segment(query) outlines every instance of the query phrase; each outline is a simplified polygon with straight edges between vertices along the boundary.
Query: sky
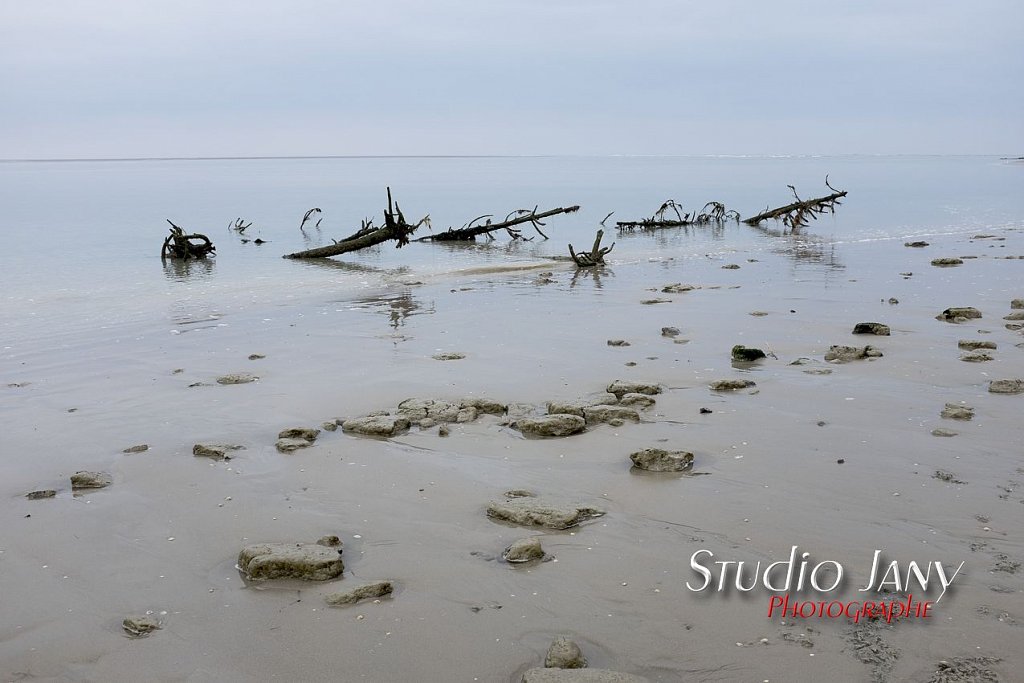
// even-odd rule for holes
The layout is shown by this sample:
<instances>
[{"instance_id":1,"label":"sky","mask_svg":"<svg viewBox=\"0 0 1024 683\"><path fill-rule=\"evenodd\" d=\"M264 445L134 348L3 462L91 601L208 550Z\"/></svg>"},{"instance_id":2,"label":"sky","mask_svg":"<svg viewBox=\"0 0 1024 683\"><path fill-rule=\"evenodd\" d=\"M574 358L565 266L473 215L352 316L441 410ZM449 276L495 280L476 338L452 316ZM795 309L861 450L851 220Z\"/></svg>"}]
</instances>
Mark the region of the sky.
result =
<instances>
[{"instance_id":1,"label":"sky","mask_svg":"<svg viewBox=\"0 0 1024 683\"><path fill-rule=\"evenodd\" d=\"M0 159L334 155L443 155L970 154L1024 155L1024 3L1019 0L860 0L853 2L778 0L309 0L0 0Z\"/></svg>"}]
</instances>

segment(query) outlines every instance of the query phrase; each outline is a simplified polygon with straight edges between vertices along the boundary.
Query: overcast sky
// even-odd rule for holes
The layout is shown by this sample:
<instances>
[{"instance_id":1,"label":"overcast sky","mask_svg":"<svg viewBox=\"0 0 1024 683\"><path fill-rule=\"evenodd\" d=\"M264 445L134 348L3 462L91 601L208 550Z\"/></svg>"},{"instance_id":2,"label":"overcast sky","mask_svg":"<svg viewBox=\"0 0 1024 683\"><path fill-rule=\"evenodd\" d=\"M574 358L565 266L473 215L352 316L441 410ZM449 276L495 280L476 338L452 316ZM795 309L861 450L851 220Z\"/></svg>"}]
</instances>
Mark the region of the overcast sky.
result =
<instances>
[{"instance_id":1,"label":"overcast sky","mask_svg":"<svg viewBox=\"0 0 1024 683\"><path fill-rule=\"evenodd\" d=\"M781 0L334 0L172 0L0 0L0 158L87 158L172 156L540 154L704 154L965 153L1024 154L1024 2L1020 0L862 0L845 2Z\"/></svg>"}]
</instances>

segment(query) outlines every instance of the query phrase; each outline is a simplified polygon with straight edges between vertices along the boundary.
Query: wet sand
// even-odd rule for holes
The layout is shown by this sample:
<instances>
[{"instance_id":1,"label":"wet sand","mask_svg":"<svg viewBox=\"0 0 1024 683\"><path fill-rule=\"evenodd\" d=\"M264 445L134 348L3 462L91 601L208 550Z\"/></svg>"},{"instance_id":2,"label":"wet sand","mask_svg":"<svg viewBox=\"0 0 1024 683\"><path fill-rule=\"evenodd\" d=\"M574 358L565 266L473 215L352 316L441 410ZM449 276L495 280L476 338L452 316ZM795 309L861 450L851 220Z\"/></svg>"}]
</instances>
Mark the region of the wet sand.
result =
<instances>
[{"instance_id":1,"label":"wet sand","mask_svg":"<svg viewBox=\"0 0 1024 683\"><path fill-rule=\"evenodd\" d=\"M90 344L48 340L4 366L3 536L0 547L0 675L5 680L170 680L518 681L524 669L540 665L552 637L565 633L579 642L592 666L639 674L653 681L929 680L941 659L984 656L1007 682L1023 667L1024 551L1021 396L990 394L988 380L1024 377L1024 335L1004 327L1011 300L1024 297L1024 260L993 257L1024 254L1024 233L1000 230L1001 241L937 235L926 249L909 249L896 239L846 245L839 256L822 246L782 236L767 250L692 259L613 262L600 273L576 273L571 264L525 262L508 271L491 269L424 276L402 271L383 289L353 299L326 293L317 304L265 307L234 316L204 309L201 298L166 302L174 327L125 328ZM965 567L928 620L907 620L876 631L882 663L867 662L846 619L767 619L769 592L692 593L691 554L705 548L723 560L785 560L792 545L844 565L851 577L840 599L860 599L875 548L902 562L935 560ZM451 426L450 437L417 428L389 440L323 431L313 447L282 455L273 448L279 430L393 408L406 397L457 399L474 396L536 406L598 394L615 379L653 381L665 386L639 424L591 426L584 434L555 439L528 439L493 416ZM246 585L234 564L243 545L267 541L311 542L334 533L344 542L344 578L323 583L280 581ZM513 488L601 507L607 514L568 531L516 528L487 519L485 505ZM650 446L694 452L694 472L681 476L630 472L629 454ZM393 597L330 609L323 596L382 578L396 583ZM497 559L511 541L538 535L551 561L515 568ZM838 365L821 360L832 344L875 345L885 356ZM67 478L79 469L108 472L113 485L73 496ZM120 620L151 611L163 628L139 640L126 637ZM243 444L233 460L218 463L191 455L201 441ZM960 338L996 341L992 362L961 362ZM734 367L728 352L736 343L765 349L776 357ZM955 325L934 319L949 306L975 306L984 317ZM802 263L840 258L844 262L828 278L804 277ZM715 393L707 384L724 377L753 379L752 389ZM891 326L890 337L852 336L853 325L868 320ZM938 413L951 401L975 407L972 421L942 419ZM217 375L254 372L257 382L221 387ZM933 268L933 257L976 255L955 268ZM701 286L691 292L664 295L659 289L677 281ZM54 499L26 500L25 492L57 489ZM936 469L951 472L962 485L933 478ZM931 435L940 426L960 433L952 439ZM435 361L444 352L464 353L462 360ZM144 442L148 451L125 455L121 450ZM680 328L675 340L660 333L666 325Z\"/></svg>"}]
</instances>

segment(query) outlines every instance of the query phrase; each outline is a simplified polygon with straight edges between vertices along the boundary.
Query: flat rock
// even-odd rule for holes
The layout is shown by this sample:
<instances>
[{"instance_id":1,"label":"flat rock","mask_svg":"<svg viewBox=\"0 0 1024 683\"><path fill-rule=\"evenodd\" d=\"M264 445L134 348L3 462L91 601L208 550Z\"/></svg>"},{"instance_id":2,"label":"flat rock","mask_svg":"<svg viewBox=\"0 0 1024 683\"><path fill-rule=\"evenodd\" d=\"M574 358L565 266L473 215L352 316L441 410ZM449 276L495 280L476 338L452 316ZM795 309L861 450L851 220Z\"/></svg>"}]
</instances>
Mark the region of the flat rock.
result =
<instances>
[{"instance_id":1,"label":"flat rock","mask_svg":"<svg viewBox=\"0 0 1024 683\"><path fill-rule=\"evenodd\" d=\"M661 335L665 337L674 338L680 334L679 328L673 327L661 327Z\"/></svg>"},{"instance_id":2,"label":"flat rock","mask_svg":"<svg viewBox=\"0 0 1024 683\"><path fill-rule=\"evenodd\" d=\"M219 460L228 460L232 458L231 451L240 450L244 449L244 446L233 444L194 444L192 451L194 456L199 457L206 457Z\"/></svg>"},{"instance_id":3,"label":"flat rock","mask_svg":"<svg viewBox=\"0 0 1024 683\"><path fill-rule=\"evenodd\" d=\"M545 555L539 538L531 538L519 539L506 548L502 553L502 557L506 562L516 564L529 562L542 559Z\"/></svg>"},{"instance_id":4,"label":"flat rock","mask_svg":"<svg viewBox=\"0 0 1024 683\"><path fill-rule=\"evenodd\" d=\"M962 265L964 261L960 258L950 257L944 257L931 260L931 266L944 267Z\"/></svg>"},{"instance_id":5,"label":"flat rock","mask_svg":"<svg viewBox=\"0 0 1024 683\"><path fill-rule=\"evenodd\" d=\"M391 437L410 429L410 420L402 416L396 417L385 415L377 415L346 420L341 424L343 431L370 436Z\"/></svg>"},{"instance_id":6,"label":"flat rock","mask_svg":"<svg viewBox=\"0 0 1024 683\"><path fill-rule=\"evenodd\" d=\"M577 643L563 636L556 636L549 647L545 659L544 667L560 669L583 669L587 667L587 661Z\"/></svg>"},{"instance_id":7,"label":"flat rock","mask_svg":"<svg viewBox=\"0 0 1024 683\"><path fill-rule=\"evenodd\" d=\"M579 669L539 668L535 668L525 671L520 683L649 683L649 679L630 674L601 669L593 669L587 668Z\"/></svg>"},{"instance_id":8,"label":"flat rock","mask_svg":"<svg viewBox=\"0 0 1024 683\"><path fill-rule=\"evenodd\" d=\"M922 241L914 241L912 242L905 242L905 247L921 248L929 246L929 243Z\"/></svg>"},{"instance_id":9,"label":"flat rock","mask_svg":"<svg viewBox=\"0 0 1024 683\"><path fill-rule=\"evenodd\" d=\"M256 581L286 578L293 578L312 581L325 581L341 575L344 570L340 549L313 543L266 543L246 546L240 553L238 559L238 567L249 580Z\"/></svg>"},{"instance_id":10,"label":"flat rock","mask_svg":"<svg viewBox=\"0 0 1024 683\"><path fill-rule=\"evenodd\" d=\"M970 350L987 349L994 350L997 348L997 344L991 341L973 340L958 340L958 348L965 350Z\"/></svg>"},{"instance_id":11,"label":"flat rock","mask_svg":"<svg viewBox=\"0 0 1024 683\"><path fill-rule=\"evenodd\" d=\"M742 345L735 345L731 350L731 358L735 361L744 362L755 361L766 357L765 352L761 349L746 347Z\"/></svg>"},{"instance_id":12,"label":"flat rock","mask_svg":"<svg viewBox=\"0 0 1024 683\"><path fill-rule=\"evenodd\" d=\"M255 353L248 355L248 360L258 360L266 358L267 357L263 354Z\"/></svg>"},{"instance_id":13,"label":"flat rock","mask_svg":"<svg viewBox=\"0 0 1024 683\"><path fill-rule=\"evenodd\" d=\"M26 494L25 497L30 500L35 500L52 498L56 496L57 492L54 490L36 490L38 491L33 491Z\"/></svg>"},{"instance_id":14,"label":"flat rock","mask_svg":"<svg viewBox=\"0 0 1024 683\"><path fill-rule=\"evenodd\" d=\"M632 345L626 340L622 339L611 339L607 340L607 346L618 347L627 347Z\"/></svg>"},{"instance_id":15,"label":"flat rock","mask_svg":"<svg viewBox=\"0 0 1024 683\"><path fill-rule=\"evenodd\" d=\"M1008 394L1015 394L1024 393L1024 379L1002 379L990 381L989 392L993 393Z\"/></svg>"},{"instance_id":16,"label":"flat rock","mask_svg":"<svg viewBox=\"0 0 1024 683\"><path fill-rule=\"evenodd\" d=\"M282 430L278 435L278 439L302 439L310 442L315 441L320 432L320 429L296 427Z\"/></svg>"},{"instance_id":17,"label":"flat rock","mask_svg":"<svg viewBox=\"0 0 1024 683\"><path fill-rule=\"evenodd\" d=\"M282 453L288 453L300 449L307 448L313 445L313 442L309 440L301 438L282 438L277 440L275 446L278 451Z\"/></svg>"},{"instance_id":18,"label":"flat rock","mask_svg":"<svg viewBox=\"0 0 1024 683\"><path fill-rule=\"evenodd\" d=\"M227 385L241 384L250 383L258 380L259 377L250 373L232 373L217 378L216 381L218 384Z\"/></svg>"},{"instance_id":19,"label":"flat rock","mask_svg":"<svg viewBox=\"0 0 1024 683\"><path fill-rule=\"evenodd\" d=\"M484 414L502 415L506 413L508 409L507 405L492 399L479 397L469 397L461 400L460 404L463 408L470 407L475 408L479 413Z\"/></svg>"},{"instance_id":20,"label":"flat rock","mask_svg":"<svg viewBox=\"0 0 1024 683\"><path fill-rule=\"evenodd\" d=\"M989 353L982 351L974 351L962 354L960 357L960 361L971 362L982 362L994 360L994 357Z\"/></svg>"},{"instance_id":21,"label":"flat rock","mask_svg":"<svg viewBox=\"0 0 1024 683\"><path fill-rule=\"evenodd\" d=\"M607 392L613 394L617 397L621 398L624 394L631 393L638 393L648 395L653 395L660 394L662 390L661 386L656 383L642 382L620 380L616 380L607 387Z\"/></svg>"},{"instance_id":22,"label":"flat rock","mask_svg":"<svg viewBox=\"0 0 1024 683\"><path fill-rule=\"evenodd\" d=\"M113 482L109 475L99 472L80 471L70 476L70 479L73 490L90 489L95 489L107 487Z\"/></svg>"},{"instance_id":23,"label":"flat rock","mask_svg":"<svg viewBox=\"0 0 1024 683\"><path fill-rule=\"evenodd\" d=\"M728 269L733 270L738 269L741 267L737 264L727 264L720 267L723 269Z\"/></svg>"},{"instance_id":24,"label":"flat rock","mask_svg":"<svg viewBox=\"0 0 1024 683\"><path fill-rule=\"evenodd\" d=\"M662 287L661 292L673 294L678 293L683 293L697 289L700 287L690 284L674 283Z\"/></svg>"},{"instance_id":25,"label":"flat rock","mask_svg":"<svg viewBox=\"0 0 1024 683\"><path fill-rule=\"evenodd\" d=\"M466 354L458 352L446 352L433 355L432 358L436 360L443 361L458 360L466 358Z\"/></svg>"},{"instance_id":26,"label":"flat rock","mask_svg":"<svg viewBox=\"0 0 1024 683\"><path fill-rule=\"evenodd\" d=\"M545 416L529 417L524 417L515 421L512 426L525 434L544 437L564 437L584 431L587 423L582 416L570 414L550 414Z\"/></svg>"},{"instance_id":27,"label":"flat rock","mask_svg":"<svg viewBox=\"0 0 1024 683\"><path fill-rule=\"evenodd\" d=\"M959 433L953 430L942 428L936 428L931 431L931 435L939 437L953 437L958 435Z\"/></svg>"},{"instance_id":28,"label":"flat rock","mask_svg":"<svg viewBox=\"0 0 1024 683\"><path fill-rule=\"evenodd\" d=\"M654 472L680 472L692 469L694 457L693 453L682 451L671 451L655 448L648 448L629 455L634 467L642 470Z\"/></svg>"},{"instance_id":29,"label":"flat rock","mask_svg":"<svg viewBox=\"0 0 1024 683\"><path fill-rule=\"evenodd\" d=\"M833 373L833 370L829 368L815 368L813 369L809 369L803 370L803 373L813 375L829 375Z\"/></svg>"},{"instance_id":30,"label":"flat rock","mask_svg":"<svg viewBox=\"0 0 1024 683\"><path fill-rule=\"evenodd\" d=\"M890 336L891 332L889 326L876 322L862 322L856 324L853 330L853 334L867 334L879 336Z\"/></svg>"},{"instance_id":31,"label":"flat rock","mask_svg":"<svg viewBox=\"0 0 1024 683\"><path fill-rule=\"evenodd\" d=\"M862 347L856 347L841 345L832 345L823 358L827 361L840 363L869 358L883 356L882 352L869 345Z\"/></svg>"},{"instance_id":32,"label":"flat rock","mask_svg":"<svg viewBox=\"0 0 1024 683\"><path fill-rule=\"evenodd\" d=\"M522 526L538 526L559 530L574 527L586 520L604 515L604 511L595 508L547 501L542 499L525 497L502 502L489 502L486 512L489 517Z\"/></svg>"},{"instance_id":33,"label":"flat rock","mask_svg":"<svg viewBox=\"0 0 1024 683\"><path fill-rule=\"evenodd\" d=\"M393 594L393 584L389 581L380 581L358 587L350 591L331 593L324 598L327 604L333 606L340 606L354 604L365 599L374 599Z\"/></svg>"},{"instance_id":34,"label":"flat rock","mask_svg":"<svg viewBox=\"0 0 1024 683\"><path fill-rule=\"evenodd\" d=\"M973 307L952 307L946 309L936 317L936 319L949 322L960 322L971 319L980 319L982 315L980 311Z\"/></svg>"},{"instance_id":35,"label":"flat rock","mask_svg":"<svg viewBox=\"0 0 1024 683\"><path fill-rule=\"evenodd\" d=\"M408 398L398 404L397 411L400 416L407 418L411 421L430 419L435 422L452 422L456 420L461 408L459 403L439 399L423 398Z\"/></svg>"},{"instance_id":36,"label":"flat rock","mask_svg":"<svg viewBox=\"0 0 1024 683\"><path fill-rule=\"evenodd\" d=\"M671 303L671 300L667 299L657 298L659 299L654 299L642 300L640 303L644 305L652 305L666 303Z\"/></svg>"},{"instance_id":37,"label":"flat rock","mask_svg":"<svg viewBox=\"0 0 1024 683\"><path fill-rule=\"evenodd\" d=\"M612 422L616 420L636 422L640 422L640 415L636 410L630 407L618 405L597 405L584 407L584 416L585 421L588 425Z\"/></svg>"},{"instance_id":38,"label":"flat rock","mask_svg":"<svg viewBox=\"0 0 1024 683\"><path fill-rule=\"evenodd\" d=\"M129 635L136 638L144 637L161 628L160 622L156 619L150 616L134 616L123 619L122 624L123 630Z\"/></svg>"},{"instance_id":39,"label":"flat rock","mask_svg":"<svg viewBox=\"0 0 1024 683\"><path fill-rule=\"evenodd\" d=\"M946 403L944 408L940 414L941 418L963 420L971 420L974 415L974 407L951 403Z\"/></svg>"},{"instance_id":40,"label":"flat rock","mask_svg":"<svg viewBox=\"0 0 1024 683\"><path fill-rule=\"evenodd\" d=\"M122 450L122 452L128 454L132 454L144 452L148 450L149 448L148 444L139 444L128 447Z\"/></svg>"},{"instance_id":41,"label":"flat rock","mask_svg":"<svg viewBox=\"0 0 1024 683\"><path fill-rule=\"evenodd\" d=\"M647 408L655 405L656 400L647 395L638 393L628 393L622 395L621 399L619 400L618 405L625 406L632 406L642 408Z\"/></svg>"},{"instance_id":42,"label":"flat rock","mask_svg":"<svg viewBox=\"0 0 1024 683\"><path fill-rule=\"evenodd\" d=\"M1024 311L1015 311L1003 317L1004 320L1011 321L1020 321L1024 320Z\"/></svg>"},{"instance_id":43,"label":"flat rock","mask_svg":"<svg viewBox=\"0 0 1024 683\"><path fill-rule=\"evenodd\" d=\"M756 386L755 381L744 379L721 379L713 382L709 385L712 391L729 391L738 390L750 387Z\"/></svg>"}]
</instances>

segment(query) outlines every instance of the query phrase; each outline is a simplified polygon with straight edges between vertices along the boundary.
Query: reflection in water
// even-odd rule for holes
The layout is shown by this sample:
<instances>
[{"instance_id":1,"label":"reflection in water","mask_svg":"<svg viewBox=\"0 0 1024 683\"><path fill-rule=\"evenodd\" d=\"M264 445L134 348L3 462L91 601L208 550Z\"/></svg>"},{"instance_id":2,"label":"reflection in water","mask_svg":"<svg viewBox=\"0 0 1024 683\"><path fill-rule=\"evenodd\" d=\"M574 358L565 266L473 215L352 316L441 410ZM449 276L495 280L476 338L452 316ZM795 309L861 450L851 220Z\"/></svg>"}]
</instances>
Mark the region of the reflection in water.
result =
<instances>
[{"instance_id":1,"label":"reflection in water","mask_svg":"<svg viewBox=\"0 0 1024 683\"><path fill-rule=\"evenodd\" d=\"M834 243L832 239L810 234L803 233L799 230L780 229L773 229L759 225L754 228L770 237L774 238L772 251L790 258L796 264L808 264L825 266L829 270L841 270L846 268L837 257Z\"/></svg>"},{"instance_id":2,"label":"reflection in water","mask_svg":"<svg viewBox=\"0 0 1024 683\"><path fill-rule=\"evenodd\" d=\"M170 280L179 282L211 280L216 266L216 259L212 258L204 259L163 259L162 263L165 276Z\"/></svg>"},{"instance_id":3,"label":"reflection in water","mask_svg":"<svg viewBox=\"0 0 1024 683\"><path fill-rule=\"evenodd\" d=\"M405 319L413 315L432 314L436 312L436 308L433 302L426 306L415 299L412 294L411 290L407 290L401 294L393 296L381 295L355 300L353 303L356 308L366 308L389 316L391 327L395 329L405 324Z\"/></svg>"},{"instance_id":4,"label":"reflection in water","mask_svg":"<svg viewBox=\"0 0 1024 683\"><path fill-rule=\"evenodd\" d=\"M709 237L713 240L718 241L725 239L726 223L720 222L713 222L708 224L679 226L644 230L619 230L616 239L627 240L637 238L653 238L658 245L664 247L670 246L681 237L692 237L696 236Z\"/></svg>"},{"instance_id":5,"label":"reflection in water","mask_svg":"<svg viewBox=\"0 0 1024 683\"><path fill-rule=\"evenodd\" d=\"M570 285L570 289L589 280L593 282L594 288L598 290L602 289L603 285L601 278L605 276L614 277L614 271L607 266L594 266L596 267L578 268L571 278Z\"/></svg>"},{"instance_id":6,"label":"reflection in water","mask_svg":"<svg viewBox=\"0 0 1024 683\"><path fill-rule=\"evenodd\" d=\"M403 266L394 268L380 268L360 263L335 260L331 258L319 258L315 259L300 259L293 261L307 267L313 268L330 269L353 273L367 273L382 274L392 276L402 276L411 272L411 268L407 266Z\"/></svg>"}]
</instances>

